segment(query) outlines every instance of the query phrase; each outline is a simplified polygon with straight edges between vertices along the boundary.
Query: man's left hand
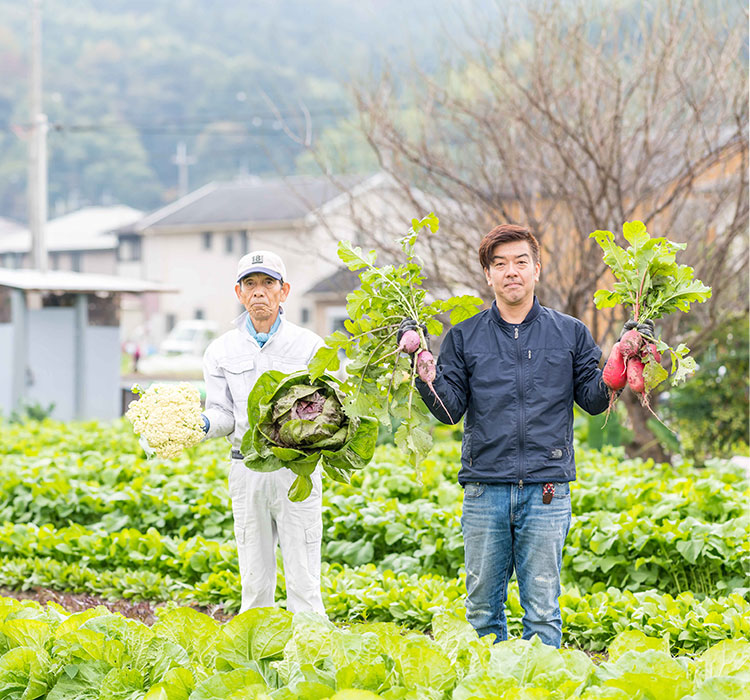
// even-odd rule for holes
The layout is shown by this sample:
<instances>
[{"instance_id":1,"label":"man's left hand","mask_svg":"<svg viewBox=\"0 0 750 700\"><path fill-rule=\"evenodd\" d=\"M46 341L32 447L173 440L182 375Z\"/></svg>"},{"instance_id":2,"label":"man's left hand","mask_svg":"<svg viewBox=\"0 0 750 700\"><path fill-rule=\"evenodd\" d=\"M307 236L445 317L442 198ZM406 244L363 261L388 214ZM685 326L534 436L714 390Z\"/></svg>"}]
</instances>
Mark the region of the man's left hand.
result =
<instances>
[{"instance_id":1,"label":"man's left hand","mask_svg":"<svg viewBox=\"0 0 750 700\"><path fill-rule=\"evenodd\" d=\"M655 327L653 321L649 319L641 322L637 322L631 318L624 325L619 337L620 340L628 330L636 329L639 333L652 339L655 338Z\"/></svg>"},{"instance_id":2,"label":"man's left hand","mask_svg":"<svg viewBox=\"0 0 750 700\"><path fill-rule=\"evenodd\" d=\"M397 333L397 343L400 343L403 334L410 330L417 331L420 327L422 330L426 341L427 338L427 328L425 323L418 324L416 320L411 318L406 318L399 325Z\"/></svg>"}]
</instances>

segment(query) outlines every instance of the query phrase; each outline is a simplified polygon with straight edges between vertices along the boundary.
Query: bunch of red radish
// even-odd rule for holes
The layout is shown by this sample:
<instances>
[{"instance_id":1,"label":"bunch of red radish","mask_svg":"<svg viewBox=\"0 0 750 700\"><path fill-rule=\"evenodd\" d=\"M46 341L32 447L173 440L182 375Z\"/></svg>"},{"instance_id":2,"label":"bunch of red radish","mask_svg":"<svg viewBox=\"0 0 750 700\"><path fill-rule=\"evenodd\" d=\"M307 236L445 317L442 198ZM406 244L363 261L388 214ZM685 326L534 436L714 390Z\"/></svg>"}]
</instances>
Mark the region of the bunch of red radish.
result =
<instances>
[{"instance_id":1,"label":"bunch of red radish","mask_svg":"<svg viewBox=\"0 0 750 700\"><path fill-rule=\"evenodd\" d=\"M419 333L415 330L410 329L403 332L398 344L398 351L411 355L415 363L417 376L427 385L438 402L445 412L448 418L452 421L450 414L443 402L435 390L433 384L436 377L436 365L435 358L429 350L423 347L422 339Z\"/></svg>"},{"instance_id":2,"label":"bunch of red radish","mask_svg":"<svg viewBox=\"0 0 750 700\"><path fill-rule=\"evenodd\" d=\"M643 336L637 329L633 328L624 333L620 340L613 346L603 371L603 381L611 389L618 392L624 388L626 384L645 401L645 383L643 374L645 365L652 357L658 364L661 360L661 355L657 349L656 345Z\"/></svg>"},{"instance_id":3,"label":"bunch of red radish","mask_svg":"<svg viewBox=\"0 0 750 700\"><path fill-rule=\"evenodd\" d=\"M432 383L436 376L436 367L434 358L430 351L426 349L420 350L422 343L419 333L415 330L407 330L402 335L398 345L398 350L415 357L417 374L426 384L432 388Z\"/></svg>"}]
</instances>

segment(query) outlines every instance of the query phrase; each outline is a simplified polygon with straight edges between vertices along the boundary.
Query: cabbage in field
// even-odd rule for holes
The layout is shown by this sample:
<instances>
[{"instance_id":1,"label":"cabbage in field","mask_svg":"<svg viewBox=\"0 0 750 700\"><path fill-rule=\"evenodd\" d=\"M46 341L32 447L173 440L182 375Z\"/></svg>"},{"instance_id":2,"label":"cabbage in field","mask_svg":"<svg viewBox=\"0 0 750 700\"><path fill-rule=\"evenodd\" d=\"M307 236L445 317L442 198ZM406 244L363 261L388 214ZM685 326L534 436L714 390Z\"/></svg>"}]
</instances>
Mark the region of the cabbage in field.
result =
<instances>
[{"instance_id":1,"label":"cabbage in field","mask_svg":"<svg viewBox=\"0 0 750 700\"><path fill-rule=\"evenodd\" d=\"M248 399L248 416L250 428L243 437L242 448L245 465L256 471L269 472L285 467L293 471L297 476L288 493L291 501L305 500L313 490L311 476L320 460L327 475L338 482L349 483L351 471L361 469L373 457L378 431L378 421L372 417L347 416L342 407L345 398L338 380L328 375L323 375L312 381L306 369L288 375L275 371L268 371L259 378Z\"/></svg>"},{"instance_id":2,"label":"cabbage in field","mask_svg":"<svg viewBox=\"0 0 750 700\"><path fill-rule=\"evenodd\" d=\"M194 386L187 382L176 384L154 384L144 392L137 384L132 388L133 392L140 395L139 399L130 405L125 415L133 425L134 430L147 444L159 457L170 459L179 456L183 449L198 444L205 436L201 414L200 394Z\"/></svg>"}]
</instances>

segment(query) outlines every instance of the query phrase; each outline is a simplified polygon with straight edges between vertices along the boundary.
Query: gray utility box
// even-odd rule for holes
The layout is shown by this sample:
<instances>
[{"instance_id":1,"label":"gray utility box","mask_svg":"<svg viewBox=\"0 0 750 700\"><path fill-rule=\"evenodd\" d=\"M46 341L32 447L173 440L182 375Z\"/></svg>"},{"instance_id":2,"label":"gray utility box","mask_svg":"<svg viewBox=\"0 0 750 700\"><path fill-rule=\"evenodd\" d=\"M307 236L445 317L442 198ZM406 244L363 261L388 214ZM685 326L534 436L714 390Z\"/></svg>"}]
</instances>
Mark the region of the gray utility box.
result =
<instances>
[{"instance_id":1,"label":"gray utility box","mask_svg":"<svg viewBox=\"0 0 750 700\"><path fill-rule=\"evenodd\" d=\"M161 284L109 276L62 272L0 269L0 411L6 415L29 404L54 405L52 416L57 420L90 419L109 420L120 416L120 340L119 311L121 294L169 291Z\"/></svg>"}]
</instances>

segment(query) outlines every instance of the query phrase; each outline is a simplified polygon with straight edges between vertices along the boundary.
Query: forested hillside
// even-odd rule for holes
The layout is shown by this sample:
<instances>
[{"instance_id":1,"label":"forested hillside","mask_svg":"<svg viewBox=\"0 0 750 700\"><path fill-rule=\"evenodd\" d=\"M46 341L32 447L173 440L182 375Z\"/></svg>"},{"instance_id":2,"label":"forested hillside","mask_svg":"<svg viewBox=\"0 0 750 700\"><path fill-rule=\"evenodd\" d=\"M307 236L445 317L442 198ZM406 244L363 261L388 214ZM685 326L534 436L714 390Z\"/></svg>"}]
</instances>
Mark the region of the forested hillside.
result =
<instances>
[{"instance_id":1,"label":"forested hillside","mask_svg":"<svg viewBox=\"0 0 750 700\"><path fill-rule=\"evenodd\" d=\"M429 34L456 11L456 3L400 2L393 0L323 0L313 3L302 0L224 0L216 4L200 0L69 0L43 3L44 108L50 118L49 151L50 216L85 203L116 201L148 209L176 198L178 177L173 157L181 140L195 162L189 169L191 189L212 179L232 177L239 173L264 174L293 172L301 149L283 130L278 116L284 117L292 131L304 131L303 109L308 110L315 135L351 114L346 82L370 79L385 58L404 65L413 58L428 68L438 54ZM26 150L23 127L28 121L27 93L30 2L0 0L0 215L25 219Z\"/></svg>"}]
</instances>

